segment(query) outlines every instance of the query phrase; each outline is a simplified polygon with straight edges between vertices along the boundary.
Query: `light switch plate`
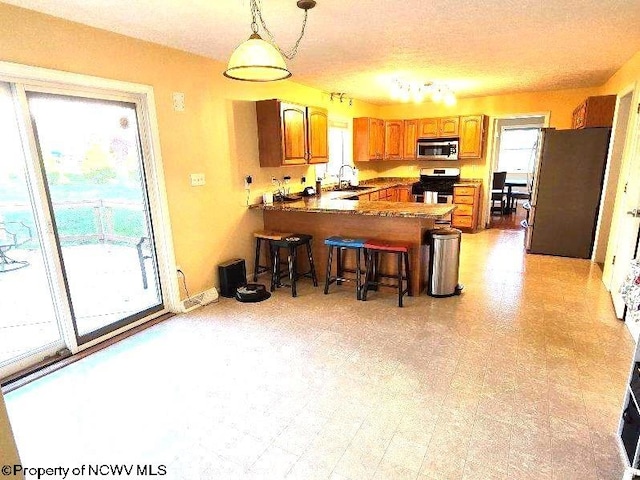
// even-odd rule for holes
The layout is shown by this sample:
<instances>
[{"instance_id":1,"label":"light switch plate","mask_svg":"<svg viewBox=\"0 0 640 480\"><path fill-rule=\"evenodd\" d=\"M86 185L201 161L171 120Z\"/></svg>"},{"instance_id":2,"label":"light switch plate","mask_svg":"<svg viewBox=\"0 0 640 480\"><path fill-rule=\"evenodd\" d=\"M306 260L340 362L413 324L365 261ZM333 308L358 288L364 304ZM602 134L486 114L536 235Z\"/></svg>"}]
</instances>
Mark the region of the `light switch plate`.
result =
<instances>
[{"instance_id":1,"label":"light switch plate","mask_svg":"<svg viewBox=\"0 0 640 480\"><path fill-rule=\"evenodd\" d=\"M178 111L181 112L185 110L185 94L182 92L173 92L172 95L173 105L174 111Z\"/></svg>"},{"instance_id":2,"label":"light switch plate","mask_svg":"<svg viewBox=\"0 0 640 480\"><path fill-rule=\"evenodd\" d=\"M191 173L190 176L191 182L191 186L203 186L206 184L205 175L204 173Z\"/></svg>"}]
</instances>

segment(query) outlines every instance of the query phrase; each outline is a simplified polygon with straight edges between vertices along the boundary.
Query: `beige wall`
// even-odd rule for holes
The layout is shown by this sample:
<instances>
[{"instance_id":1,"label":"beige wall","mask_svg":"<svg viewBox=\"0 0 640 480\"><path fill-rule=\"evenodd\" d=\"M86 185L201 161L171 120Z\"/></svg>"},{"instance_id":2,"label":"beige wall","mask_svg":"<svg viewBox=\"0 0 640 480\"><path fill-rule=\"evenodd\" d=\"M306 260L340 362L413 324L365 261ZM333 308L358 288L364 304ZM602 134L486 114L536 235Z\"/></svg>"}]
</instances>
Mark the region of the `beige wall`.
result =
<instances>
[{"instance_id":1,"label":"beige wall","mask_svg":"<svg viewBox=\"0 0 640 480\"><path fill-rule=\"evenodd\" d=\"M2 392L0 390L0 466L20 464L20 461L8 416L4 399ZM23 475L10 478L24 478Z\"/></svg>"},{"instance_id":2,"label":"beige wall","mask_svg":"<svg viewBox=\"0 0 640 480\"><path fill-rule=\"evenodd\" d=\"M198 292L217 284L217 264L239 256L248 260L247 267L251 268L252 239L251 232L262 227L262 213L247 210L243 178L250 173L254 179L253 197L271 188L270 177L290 175L296 187L302 174L313 183L313 169L304 167L259 168L254 107L248 100L275 98L329 108L330 119L378 115L378 107L355 101L353 107L331 101L323 92L288 81L265 84L254 84L229 80L222 76L225 65L194 55L0 3L3 27L0 31L0 60L150 85L154 88L165 177L177 264L186 272L190 292ZM186 112L172 111L171 95L173 91L185 92ZM189 185L189 173L206 173L207 186L194 188Z\"/></svg>"}]
</instances>

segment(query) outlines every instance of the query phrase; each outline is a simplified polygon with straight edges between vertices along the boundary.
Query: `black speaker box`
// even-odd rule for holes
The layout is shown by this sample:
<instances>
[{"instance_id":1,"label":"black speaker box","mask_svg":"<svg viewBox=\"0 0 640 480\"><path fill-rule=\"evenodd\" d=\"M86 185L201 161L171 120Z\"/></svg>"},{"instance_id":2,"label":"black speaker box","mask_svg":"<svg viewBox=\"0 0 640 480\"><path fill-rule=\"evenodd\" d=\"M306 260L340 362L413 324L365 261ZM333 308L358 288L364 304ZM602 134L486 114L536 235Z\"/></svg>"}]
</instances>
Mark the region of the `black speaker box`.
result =
<instances>
[{"instance_id":1,"label":"black speaker box","mask_svg":"<svg viewBox=\"0 0 640 480\"><path fill-rule=\"evenodd\" d=\"M236 290L239 287L247 284L246 275L245 259L233 259L218 266L219 279L220 283L220 294L224 297L235 297Z\"/></svg>"}]
</instances>

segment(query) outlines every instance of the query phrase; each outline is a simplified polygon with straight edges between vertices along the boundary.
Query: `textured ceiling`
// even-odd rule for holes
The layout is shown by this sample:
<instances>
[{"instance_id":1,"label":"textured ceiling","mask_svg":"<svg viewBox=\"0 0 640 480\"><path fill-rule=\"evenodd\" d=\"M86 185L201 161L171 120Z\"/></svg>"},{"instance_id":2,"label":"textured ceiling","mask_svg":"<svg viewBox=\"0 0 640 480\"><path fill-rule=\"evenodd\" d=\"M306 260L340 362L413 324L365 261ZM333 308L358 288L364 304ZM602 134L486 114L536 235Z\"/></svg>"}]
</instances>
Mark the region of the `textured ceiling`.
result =
<instances>
[{"instance_id":1,"label":"textured ceiling","mask_svg":"<svg viewBox=\"0 0 640 480\"><path fill-rule=\"evenodd\" d=\"M378 104L390 103L389 89L392 79L444 82L450 85L459 98L517 92L596 86L603 84L621 65L640 49L640 0L386 0L318 0L316 8L310 11L306 34L296 58L288 63L296 81L329 92L345 92L352 97ZM202 55L225 62L234 48L250 34L249 0L4 0L8 3ZM283 48L291 47L299 32L303 14L292 0L262 0L262 10L267 25Z\"/></svg>"}]
</instances>

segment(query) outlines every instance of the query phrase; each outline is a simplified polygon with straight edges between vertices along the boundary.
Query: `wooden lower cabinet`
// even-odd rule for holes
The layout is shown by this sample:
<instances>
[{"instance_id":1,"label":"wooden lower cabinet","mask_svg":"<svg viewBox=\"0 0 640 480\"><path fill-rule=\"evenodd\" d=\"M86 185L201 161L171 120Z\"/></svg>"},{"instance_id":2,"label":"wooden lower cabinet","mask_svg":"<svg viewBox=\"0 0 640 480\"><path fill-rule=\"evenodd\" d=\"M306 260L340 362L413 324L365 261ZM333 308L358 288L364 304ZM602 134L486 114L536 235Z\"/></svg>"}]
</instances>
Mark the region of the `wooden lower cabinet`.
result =
<instances>
[{"instance_id":1,"label":"wooden lower cabinet","mask_svg":"<svg viewBox=\"0 0 640 480\"><path fill-rule=\"evenodd\" d=\"M480 214L480 202L481 184L473 184L475 185L454 186L454 195L453 202L457 207L452 216L452 227L473 231L477 230Z\"/></svg>"},{"instance_id":2,"label":"wooden lower cabinet","mask_svg":"<svg viewBox=\"0 0 640 480\"><path fill-rule=\"evenodd\" d=\"M357 199L362 200L383 201L404 202L410 202L414 200L411 194L411 186L396 186L383 189L366 194L359 195Z\"/></svg>"}]
</instances>

